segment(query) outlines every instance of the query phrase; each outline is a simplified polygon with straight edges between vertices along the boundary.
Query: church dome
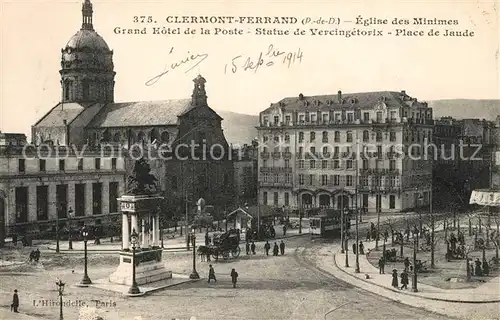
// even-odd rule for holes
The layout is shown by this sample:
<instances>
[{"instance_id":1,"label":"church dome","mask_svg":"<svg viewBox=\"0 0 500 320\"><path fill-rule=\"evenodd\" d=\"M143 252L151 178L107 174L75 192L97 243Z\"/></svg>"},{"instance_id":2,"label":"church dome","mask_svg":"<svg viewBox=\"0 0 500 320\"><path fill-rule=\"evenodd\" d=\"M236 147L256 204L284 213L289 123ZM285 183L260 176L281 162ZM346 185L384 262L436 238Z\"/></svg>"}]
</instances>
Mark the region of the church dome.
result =
<instances>
[{"instance_id":1,"label":"church dome","mask_svg":"<svg viewBox=\"0 0 500 320\"><path fill-rule=\"evenodd\" d=\"M103 38L96 32L93 30L80 29L75 35L73 35L66 45L66 48L77 49L81 49L85 48L97 51L108 51L110 50L107 44Z\"/></svg>"}]
</instances>

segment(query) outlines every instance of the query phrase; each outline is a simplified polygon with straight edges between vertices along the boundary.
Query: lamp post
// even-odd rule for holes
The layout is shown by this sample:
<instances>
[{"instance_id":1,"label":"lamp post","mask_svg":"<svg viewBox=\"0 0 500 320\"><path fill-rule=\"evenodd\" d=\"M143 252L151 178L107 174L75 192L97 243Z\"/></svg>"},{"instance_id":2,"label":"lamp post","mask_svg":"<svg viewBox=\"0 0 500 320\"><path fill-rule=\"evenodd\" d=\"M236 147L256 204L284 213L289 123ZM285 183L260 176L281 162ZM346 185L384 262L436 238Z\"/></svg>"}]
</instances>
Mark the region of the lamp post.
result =
<instances>
[{"instance_id":1,"label":"lamp post","mask_svg":"<svg viewBox=\"0 0 500 320\"><path fill-rule=\"evenodd\" d=\"M139 294L141 293L137 285L136 280L136 261L135 259L136 247L138 243L138 239L139 237L134 228L130 237L130 241L132 246L132 284L128 291L129 294Z\"/></svg>"},{"instance_id":2,"label":"lamp post","mask_svg":"<svg viewBox=\"0 0 500 320\"><path fill-rule=\"evenodd\" d=\"M68 213L68 228L69 232L68 239L68 248L69 250L73 250L72 233L72 220L71 220L73 212L72 208L70 206Z\"/></svg>"},{"instance_id":3,"label":"lamp post","mask_svg":"<svg viewBox=\"0 0 500 320\"><path fill-rule=\"evenodd\" d=\"M193 269L190 275L189 276L190 279L198 279L200 278L199 275L196 270L196 242L195 229L193 225L192 230L191 238L193 250Z\"/></svg>"},{"instance_id":4,"label":"lamp post","mask_svg":"<svg viewBox=\"0 0 500 320\"><path fill-rule=\"evenodd\" d=\"M418 292L417 285L417 269L416 265L417 249L417 243L419 242L414 240L413 257L413 270L412 287L412 291L414 292Z\"/></svg>"},{"instance_id":5,"label":"lamp post","mask_svg":"<svg viewBox=\"0 0 500 320\"><path fill-rule=\"evenodd\" d=\"M81 281L81 284L86 285L88 285L92 283L88 275L88 271L87 267L88 265L87 246L88 236L89 234L87 228L84 226L81 231L84 243L84 275Z\"/></svg>"},{"instance_id":6,"label":"lamp post","mask_svg":"<svg viewBox=\"0 0 500 320\"><path fill-rule=\"evenodd\" d=\"M349 267L348 250L348 242L349 234L346 229L345 234L345 238L344 236L345 244L345 267Z\"/></svg>"},{"instance_id":7,"label":"lamp post","mask_svg":"<svg viewBox=\"0 0 500 320\"><path fill-rule=\"evenodd\" d=\"M361 212L357 207L356 210L356 250L355 255L356 253L356 260L355 258L356 263L355 268L355 273L360 273L359 258L359 239L358 220L358 213L361 217ZM356 196L357 198L357 195Z\"/></svg>"},{"instance_id":8,"label":"lamp post","mask_svg":"<svg viewBox=\"0 0 500 320\"><path fill-rule=\"evenodd\" d=\"M59 279L56 282L56 284L59 295L60 313L59 319L62 320L64 319L63 314L63 307L62 298L64 290L65 285L66 284Z\"/></svg>"},{"instance_id":9,"label":"lamp post","mask_svg":"<svg viewBox=\"0 0 500 320\"><path fill-rule=\"evenodd\" d=\"M57 208L56 213L56 253L59 253L60 251L59 236L59 216L60 204L57 204L56 207Z\"/></svg>"}]
</instances>

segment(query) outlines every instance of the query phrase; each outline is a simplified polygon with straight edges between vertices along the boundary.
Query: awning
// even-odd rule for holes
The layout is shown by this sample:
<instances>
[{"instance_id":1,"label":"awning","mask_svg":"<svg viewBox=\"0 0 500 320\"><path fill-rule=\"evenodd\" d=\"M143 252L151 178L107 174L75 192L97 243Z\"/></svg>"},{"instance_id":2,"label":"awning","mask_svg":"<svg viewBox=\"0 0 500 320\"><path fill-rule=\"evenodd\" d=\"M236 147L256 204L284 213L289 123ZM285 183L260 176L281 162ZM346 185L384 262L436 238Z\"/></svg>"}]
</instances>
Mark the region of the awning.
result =
<instances>
[{"instance_id":1,"label":"awning","mask_svg":"<svg viewBox=\"0 0 500 320\"><path fill-rule=\"evenodd\" d=\"M490 189L479 189L481 190L476 190L472 191L472 192L469 204L476 204L486 206L499 206L500 208L500 190Z\"/></svg>"}]
</instances>

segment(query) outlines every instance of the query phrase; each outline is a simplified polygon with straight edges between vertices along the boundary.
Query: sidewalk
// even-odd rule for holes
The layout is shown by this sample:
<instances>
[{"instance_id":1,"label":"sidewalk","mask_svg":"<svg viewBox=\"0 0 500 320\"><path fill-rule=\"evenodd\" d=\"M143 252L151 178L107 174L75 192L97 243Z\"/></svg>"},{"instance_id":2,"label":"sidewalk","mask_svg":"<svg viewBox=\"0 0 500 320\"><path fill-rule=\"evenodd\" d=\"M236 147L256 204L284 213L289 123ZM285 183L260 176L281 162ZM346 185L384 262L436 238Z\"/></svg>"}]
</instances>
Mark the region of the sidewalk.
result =
<instances>
[{"instance_id":1,"label":"sidewalk","mask_svg":"<svg viewBox=\"0 0 500 320\"><path fill-rule=\"evenodd\" d=\"M420 283L417 284L418 292L411 292L411 274L410 278L409 290L399 290L392 287L391 284L392 277L391 270L386 270L386 274L379 274L378 268L371 264L365 255L359 255L359 259L360 273L355 273L355 254L349 251L348 256L350 267L345 268L345 255L337 251L335 254L335 264L338 270L357 280L355 285L363 288L368 284L379 286L384 291L396 292L400 295L404 295L426 299L446 302L461 303L495 303L500 302L500 277L493 278L484 284L474 289L459 289L449 290L435 287ZM375 241L365 243L365 249L367 253L375 247ZM370 279L365 279L367 274Z\"/></svg>"},{"instance_id":2,"label":"sidewalk","mask_svg":"<svg viewBox=\"0 0 500 320\"><path fill-rule=\"evenodd\" d=\"M94 245L93 240L87 242L87 251L92 252L117 252L121 250L122 241L115 237L113 244L109 241L109 238L101 239L101 245ZM178 234L169 233L164 235L163 247L165 251L186 251L185 235L181 236ZM84 245L83 241L73 241L72 246L74 250L69 250L68 240L64 240L59 242L60 252L74 252L76 253L84 251ZM286 234L285 239L298 236L309 234L309 228L302 228L302 234L299 234L299 228L295 229L288 229ZM196 246L205 245L205 232L200 233L196 233ZM50 245L41 245L40 247L41 251L55 251L56 247L55 241L51 241ZM275 227L276 231L276 235L275 239L282 239L283 235L282 226L276 225ZM244 243L244 234L242 237L241 243ZM209 232L211 238L214 232ZM174 238L169 238L167 237L174 235ZM256 241L256 243L262 242L264 241Z\"/></svg>"}]
</instances>

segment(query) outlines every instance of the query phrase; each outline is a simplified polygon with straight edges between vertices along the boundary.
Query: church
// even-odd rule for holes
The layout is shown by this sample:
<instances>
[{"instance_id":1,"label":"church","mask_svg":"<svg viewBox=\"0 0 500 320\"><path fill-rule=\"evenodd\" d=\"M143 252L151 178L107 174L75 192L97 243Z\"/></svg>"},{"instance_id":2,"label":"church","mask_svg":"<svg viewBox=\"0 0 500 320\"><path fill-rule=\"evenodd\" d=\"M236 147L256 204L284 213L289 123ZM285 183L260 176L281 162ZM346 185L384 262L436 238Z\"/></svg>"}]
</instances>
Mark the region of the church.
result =
<instances>
[{"instance_id":1,"label":"church","mask_svg":"<svg viewBox=\"0 0 500 320\"><path fill-rule=\"evenodd\" d=\"M93 23L93 7L90 0L85 0L82 6L82 24L77 33L73 35L61 51L61 101L32 126L32 148L38 149L42 146L51 150L66 150L65 159L36 159L38 152L33 152L34 159L25 160L14 158L20 154L9 154L12 163L30 167L36 172L30 173L30 185L25 192L6 190L7 198L6 223L9 231L19 223L37 224L37 203L39 184L43 186L45 178L32 179L31 175L40 176L52 176L50 183L55 185L44 189L45 198L55 200L40 204L47 213L42 218L47 222L64 219L70 203L87 222L92 224L96 217L114 215L119 212L115 200L126 191L126 177L134 166L132 157L139 149L149 160L153 173L158 179L158 186L166 200L161 210L164 221L186 216L186 210L190 211L199 198L204 198L208 206L213 204L217 212L221 212L232 200L234 179L230 148L224 136L221 124L223 119L208 105L205 87L206 81L200 74L193 80L194 88L190 99L155 101L115 102L115 74L113 59L113 52L103 38L95 31ZM16 220L17 207L24 208L22 222ZM16 172L20 185L28 178ZM76 186L86 182L82 180L89 180L87 186ZM22 207L23 201L34 204ZM109 191L108 181L113 187L113 193ZM77 203L81 203L79 209L74 207ZM65 179L58 178L63 172ZM82 193L73 192L82 188ZM97 206L99 210L92 210Z\"/></svg>"}]
</instances>

